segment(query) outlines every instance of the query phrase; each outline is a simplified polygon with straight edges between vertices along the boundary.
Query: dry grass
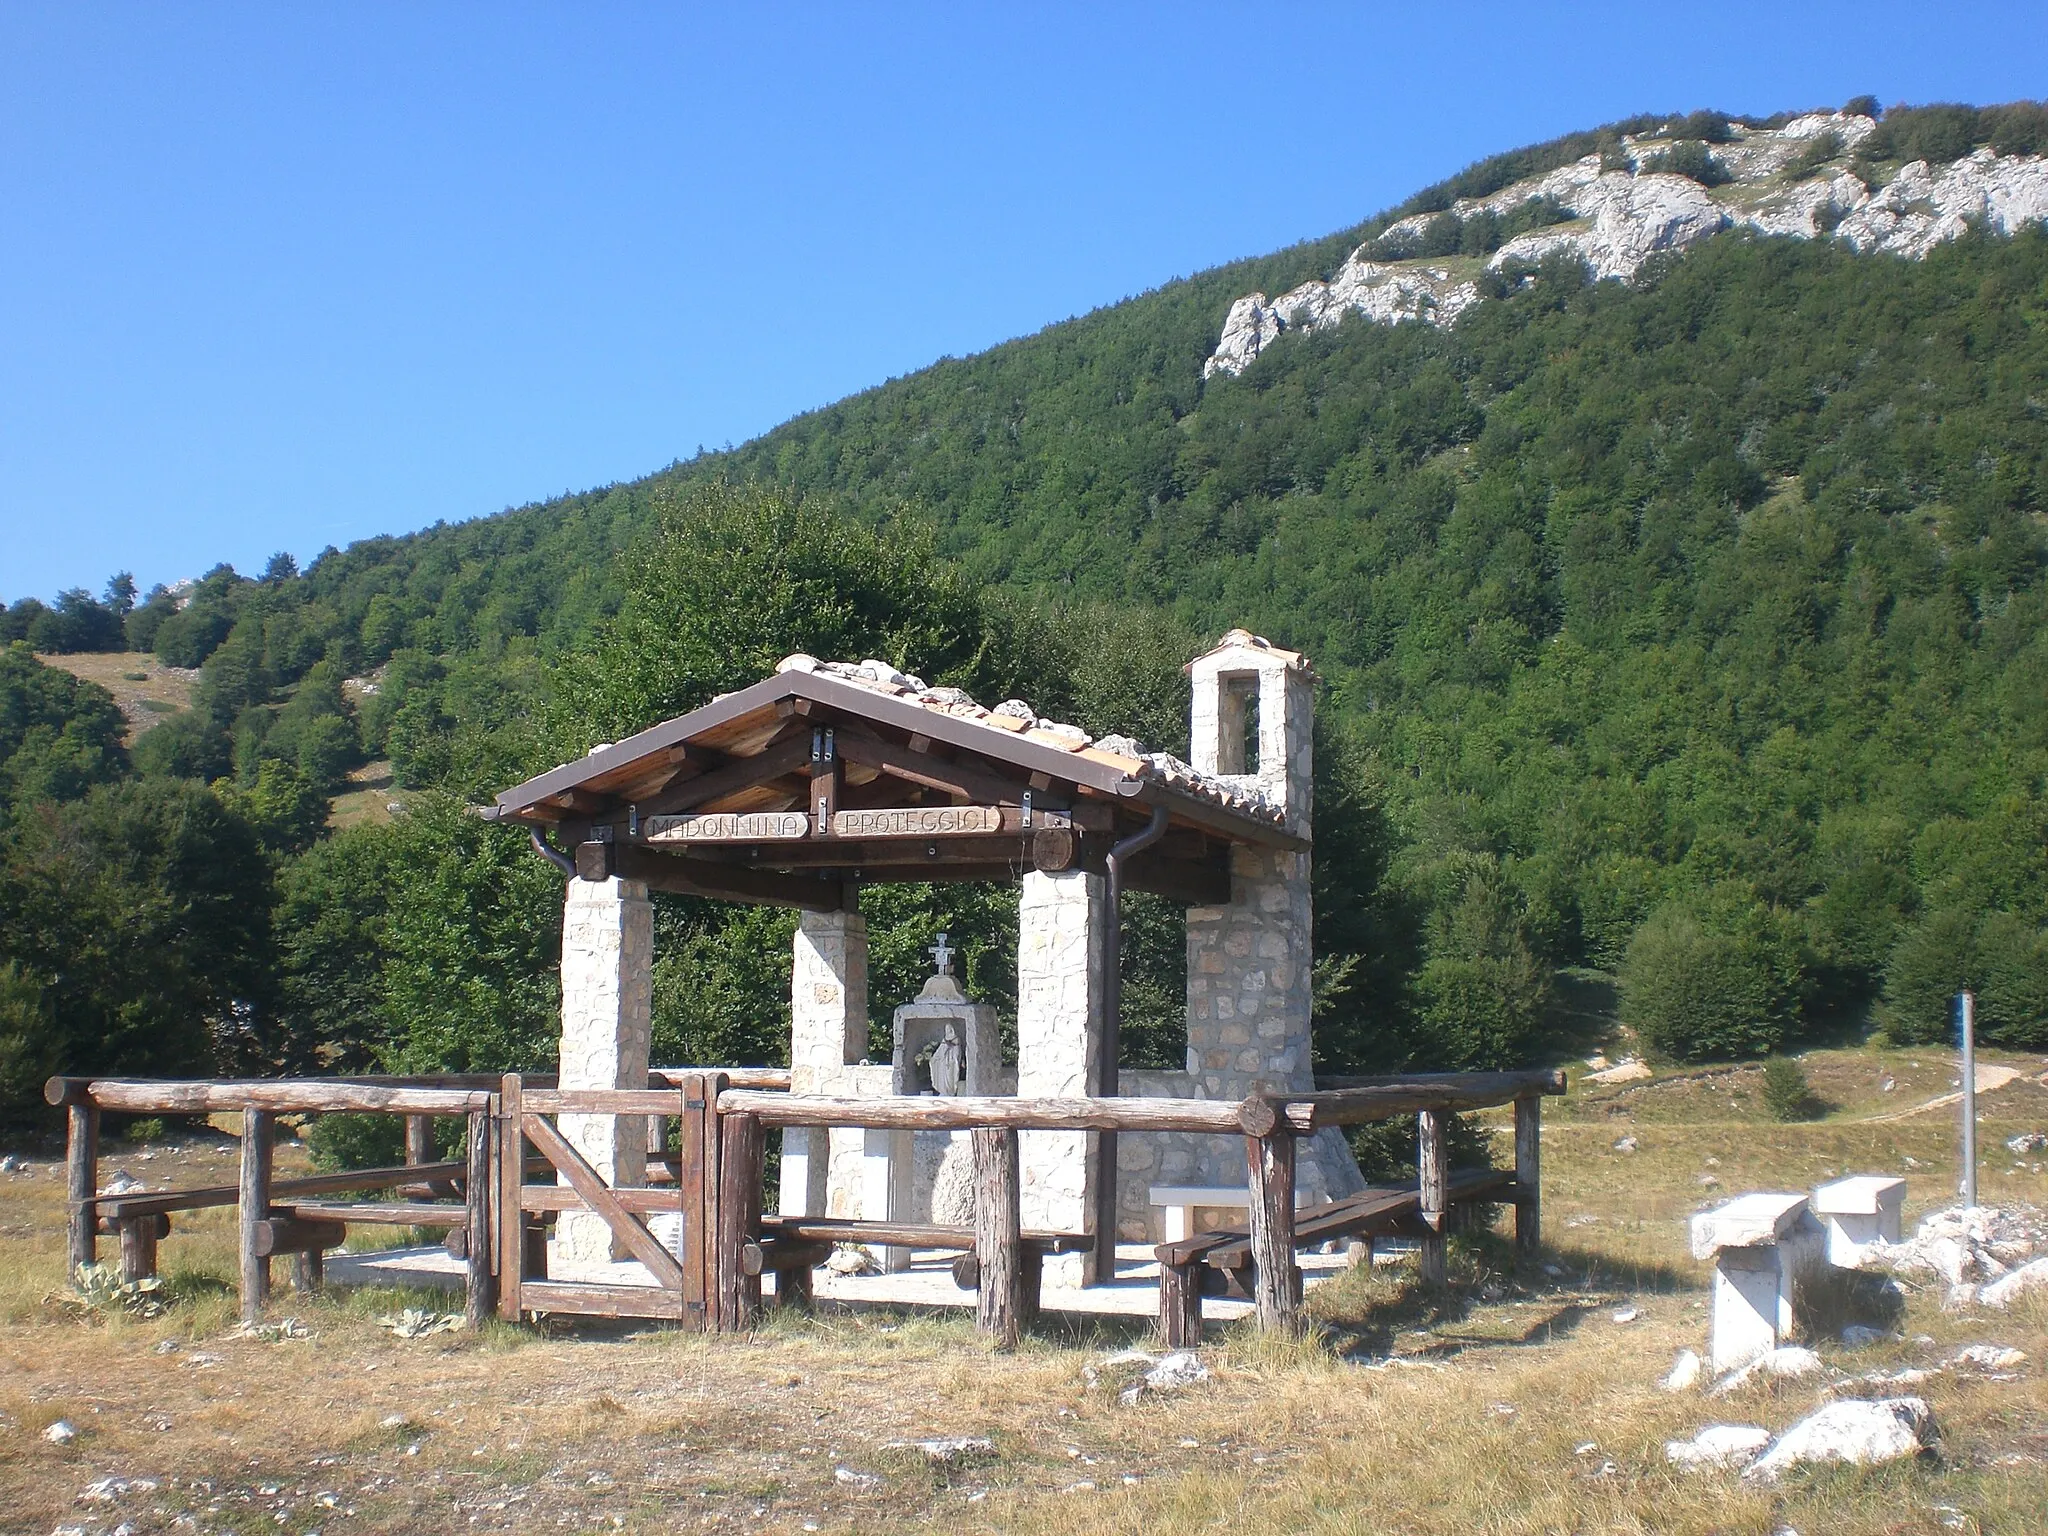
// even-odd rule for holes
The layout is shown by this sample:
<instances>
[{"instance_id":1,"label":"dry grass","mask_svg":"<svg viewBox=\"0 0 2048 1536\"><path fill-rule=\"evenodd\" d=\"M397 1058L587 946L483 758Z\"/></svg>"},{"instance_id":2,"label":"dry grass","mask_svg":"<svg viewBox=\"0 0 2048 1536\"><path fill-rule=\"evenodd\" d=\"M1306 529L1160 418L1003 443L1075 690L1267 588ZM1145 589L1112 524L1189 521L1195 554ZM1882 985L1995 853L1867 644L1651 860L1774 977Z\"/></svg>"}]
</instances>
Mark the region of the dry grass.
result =
<instances>
[{"instance_id":1,"label":"dry grass","mask_svg":"<svg viewBox=\"0 0 2048 1536\"><path fill-rule=\"evenodd\" d=\"M1676 1349L1702 1342L1705 1275L1683 1255L1682 1217L1717 1194L1760 1185L1801 1186L1829 1170L1909 1169L1916 1204L1932 1204L1954 1176L1948 1116L1864 1128L1837 1118L1809 1126L1665 1115L1656 1093L1570 1101L1545 1135L1553 1273L1511 1273L1498 1240L1464 1245L1455 1292L1422 1295L1404 1270L1359 1271L1316 1298L1320 1336L1295 1345L1235 1333L1211 1343L1212 1385L1128 1408L1083 1382L1082 1365L1130 1336L1111 1328L1037 1337L1013 1357L990 1356L961 1320L871 1313L773 1321L753 1338L712 1340L653 1329L504 1328L404 1342L377 1327L377 1314L422 1298L362 1293L290 1306L314 1337L268 1343L231 1337L229 1213L194 1216L165 1247L179 1302L163 1319L81 1318L47 1298L61 1281L60 1180L44 1149L34 1175L0 1177L0 1530L346 1532L781 1530L874 1531L897 1525L962 1532L1421 1531L1895 1532L1944 1529L1942 1506L1961 1511L1962 1529L2024 1533L2048 1525L2048 1307L1988 1319L1944 1314L1931 1296L1914 1297L1904 1328L1935 1340L1859 1352L1855 1368L1931 1360L1960 1343L1994 1339L2033 1357L2012 1383L1939 1376L1925 1388L1942 1426L1941 1456L1910 1467L1813 1477L1767 1492L1722 1475L1677 1476L1663 1465L1661 1442L1717 1420L1784 1426L1814 1406L1812 1388L1782 1383L1718 1404L1656 1388ZM991 1436L995 1458L942 1474L886 1444L939 1433ZM215 1182L233 1167L226 1146L109 1160L155 1182L169 1162L179 1182ZM1985 1099L1985 1146L2048 1120L2048 1094L2008 1089ZM2048 1180L2003 1158L1986 1175L1987 1198L2041 1202ZM103 1476L156 1479L108 1504L79 1504L80 1491ZM1891 1062L1861 1051L1811 1063L1815 1078ZM59 1416L82 1430L68 1448L38 1438ZM1644 1315L1622 1326L1610 1314L1625 1299ZM1696 1183L1710 1156L1723 1190ZM1639 1137L1634 1154L1612 1150L1624 1130Z\"/></svg>"},{"instance_id":2,"label":"dry grass","mask_svg":"<svg viewBox=\"0 0 2048 1536\"><path fill-rule=\"evenodd\" d=\"M108 689L128 722L126 736L128 744L173 712L190 707L199 675L198 670L166 667L153 653L41 654L37 659L44 665L60 669Z\"/></svg>"},{"instance_id":3,"label":"dry grass","mask_svg":"<svg viewBox=\"0 0 2048 1536\"><path fill-rule=\"evenodd\" d=\"M385 825L393 818L392 805L404 805L412 796L412 792L396 787L392 762L378 761L361 766L348 774L348 787L333 799L328 825L337 829L360 825Z\"/></svg>"}]
</instances>

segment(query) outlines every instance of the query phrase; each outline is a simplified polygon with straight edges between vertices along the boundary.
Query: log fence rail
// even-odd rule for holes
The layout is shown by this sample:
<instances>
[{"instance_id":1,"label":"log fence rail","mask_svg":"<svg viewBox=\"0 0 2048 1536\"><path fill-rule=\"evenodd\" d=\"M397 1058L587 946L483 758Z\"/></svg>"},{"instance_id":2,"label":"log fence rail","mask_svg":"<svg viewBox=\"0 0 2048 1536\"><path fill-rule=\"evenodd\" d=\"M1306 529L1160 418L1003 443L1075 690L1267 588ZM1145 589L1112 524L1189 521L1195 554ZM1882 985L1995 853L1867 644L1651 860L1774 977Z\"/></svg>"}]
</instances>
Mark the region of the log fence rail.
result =
<instances>
[{"instance_id":1,"label":"log fence rail","mask_svg":"<svg viewBox=\"0 0 2048 1536\"><path fill-rule=\"evenodd\" d=\"M1202 1296L1226 1289L1250 1299L1261 1329L1292 1332L1302 1324L1301 1247L1394 1232L1417 1237L1423 1278L1443 1280L1445 1238L1457 1209L1484 1202L1513 1204L1518 1251L1533 1256L1540 1240L1540 1098L1564 1092L1562 1072L1435 1074L1329 1080L1315 1092L1256 1094L1240 1102L1180 1099L963 1097L843 1098L789 1093L789 1073L776 1069L658 1068L643 1088L576 1091L538 1074L194 1081L52 1078L45 1097L68 1112L69 1261L92 1264L99 1234L118 1235L124 1278L151 1274L174 1212L236 1205L242 1314L254 1321L269 1303L272 1258L291 1255L296 1286L318 1286L325 1253L341 1244L351 1223L439 1229L465 1266L465 1313L470 1322L546 1313L658 1318L705 1331L745 1331L758 1321L770 1271L779 1305L808 1304L812 1270L840 1242L955 1250L954 1281L976 1292L977 1325L1001 1347L1012 1347L1036 1311L1044 1256L1091 1249L1096 1234L1024 1231L1019 1218L1019 1130L1176 1131L1241 1137L1251 1198L1247 1225L1160 1246L1160 1336L1174 1348L1200 1341ZM974 1151L975 1221L968 1227L764 1215L766 1133L782 1127L968 1130ZM135 1196L97 1193L99 1117L107 1111L143 1114L240 1113L243 1149L238 1184ZM1418 1184L1296 1208L1295 1142L1303 1134L1414 1114L1418 1123ZM279 1114L343 1112L404 1117L404 1166L277 1179L271 1143ZM547 1275L547 1222L569 1211L592 1212L653 1283L596 1283ZM651 1161L646 1185L611 1187L554 1123L564 1112L644 1119ZM1444 1134L1449 1113L1513 1104L1515 1169L1452 1174ZM462 1122L461 1156L437 1158L436 1118ZM675 1216L675 1246L657 1236L649 1217Z\"/></svg>"}]
</instances>

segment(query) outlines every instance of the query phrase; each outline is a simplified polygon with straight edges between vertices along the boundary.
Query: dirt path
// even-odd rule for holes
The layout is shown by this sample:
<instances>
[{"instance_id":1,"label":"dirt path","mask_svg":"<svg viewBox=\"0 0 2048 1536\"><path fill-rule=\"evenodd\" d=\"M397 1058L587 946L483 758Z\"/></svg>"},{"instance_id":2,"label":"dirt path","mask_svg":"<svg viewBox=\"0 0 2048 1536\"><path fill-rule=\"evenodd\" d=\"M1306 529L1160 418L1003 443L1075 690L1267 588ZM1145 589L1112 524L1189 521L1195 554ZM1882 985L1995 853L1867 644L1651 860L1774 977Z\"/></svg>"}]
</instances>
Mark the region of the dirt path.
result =
<instances>
[{"instance_id":1,"label":"dirt path","mask_svg":"<svg viewBox=\"0 0 2048 1536\"><path fill-rule=\"evenodd\" d=\"M1980 1095L1999 1089L2026 1076L2019 1069L2002 1065L1979 1063L1975 1071L1976 1091ZM1865 1118L1861 1123L1884 1123L1898 1121L1939 1108L1959 1105L1964 1095L1958 1090L1903 1109ZM2048 1073L2036 1081L2048 1082Z\"/></svg>"}]
</instances>

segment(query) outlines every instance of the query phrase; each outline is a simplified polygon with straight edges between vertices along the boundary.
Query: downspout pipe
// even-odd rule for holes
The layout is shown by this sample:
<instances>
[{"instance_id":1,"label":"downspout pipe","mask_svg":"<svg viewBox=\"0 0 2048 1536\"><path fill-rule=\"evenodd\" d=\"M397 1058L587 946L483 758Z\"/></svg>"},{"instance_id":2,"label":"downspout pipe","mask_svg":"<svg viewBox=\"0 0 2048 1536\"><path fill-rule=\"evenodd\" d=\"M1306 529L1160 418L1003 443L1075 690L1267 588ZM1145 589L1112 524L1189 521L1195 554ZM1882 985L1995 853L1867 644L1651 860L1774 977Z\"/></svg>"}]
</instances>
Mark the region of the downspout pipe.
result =
<instances>
[{"instance_id":1,"label":"downspout pipe","mask_svg":"<svg viewBox=\"0 0 2048 1536\"><path fill-rule=\"evenodd\" d=\"M1168 814L1164 806L1154 806L1147 826L1113 845L1106 858L1105 923L1102 941L1103 975L1103 1026L1098 1058L1096 1096L1115 1097L1119 1088L1121 1001L1121 896L1125 861L1157 843L1167 830ZM1098 1132L1094 1275L1097 1284L1115 1280L1118 1203L1118 1158L1116 1133Z\"/></svg>"},{"instance_id":2,"label":"downspout pipe","mask_svg":"<svg viewBox=\"0 0 2048 1536\"><path fill-rule=\"evenodd\" d=\"M577 875L576 864L572 857L559 851L550 844L538 828L529 828L529 835L534 851L556 867L566 876L573 878Z\"/></svg>"}]
</instances>

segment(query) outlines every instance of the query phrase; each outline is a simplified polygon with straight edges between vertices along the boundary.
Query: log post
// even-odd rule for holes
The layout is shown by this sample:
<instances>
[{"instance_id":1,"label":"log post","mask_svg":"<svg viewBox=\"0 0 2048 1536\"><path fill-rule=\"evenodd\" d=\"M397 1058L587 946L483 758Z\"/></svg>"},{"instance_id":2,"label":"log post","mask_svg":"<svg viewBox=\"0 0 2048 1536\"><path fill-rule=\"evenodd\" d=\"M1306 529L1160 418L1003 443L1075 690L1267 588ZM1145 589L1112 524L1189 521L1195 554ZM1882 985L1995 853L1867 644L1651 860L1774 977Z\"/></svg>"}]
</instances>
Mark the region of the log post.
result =
<instances>
[{"instance_id":1,"label":"log post","mask_svg":"<svg viewBox=\"0 0 2048 1536\"><path fill-rule=\"evenodd\" d=\"M160 1233L168 1231L169 1221L168 1216L149 1215L125 1220L119 1224L122 1281L133 1283L155 1275L158 1267L157 1246Z\"/></svg>"},{"instance_id":2,"label":"log post","mask_svg":"<svg viewBox=\"0 0 2048 1536\"><path fill-rule=\"evenodd\" d=\"M493 1174L495 1170L492 1118L488 1111L472 1111L467 1117L467 1164L465 1186L466 1220L466 1245L465 1322L471 1330L479 1329L495 1309L496 1298L490 1235L490 1218Z\"/></svg>"},{"instance_id":3,"label":"log post","mask_svg":"<svg viewBox=\"0 0 2048 1536\"><path fill-rule=\"evenodd\" d=\"M748 1245L759 1240L764 1181L765 1135L759 1116L747 1114L719 1115L721 1135L716 1253L720 1328L730 1331L745 1331L756 1325L761 1307L760 1276L747 1274L743 1256Z\"/></svg>"},{"instance_id":4,"label":"log post","mask_svg":"<svg viewBox=\"0 0 2048 1536\"><path fill-rule=\"evenodd\" d=\"M975 1185L975 1258L977 1262L977 1327L1001 1350L1015 1349L1021 1332L1021 1229L1018 1134L1013 1128L975 1128L971 1134Z\"/></svg>"},{"instance_id":5,"label":"log post","mask_svg":"<svg viewBox=\"0 0 2048 1536\"><path fill-rule=\"evenodd\" d=\"M1020 1245L1018 1295L1018 1318L1020 1329L1033 1323L1038 1319L1042 1309L1044 1250L1035 1244Z\"/></svg>"},{"instance_id":6,"label":"log post","mask_svg":"<svg viewBox=\"0 0 2048 1536\"><path fill-rule=\"evenodd\" d=\"M80 1267L97 1262L97 1211L93 1200L97 1192L97 1171L100 1113L97 1104L81 1092L67 1101L67 1193L69 1209L68 1264L71 1279L75 1280Z\"/></svg>"},{"instance_id":7,"label":"log post","mask_svg":"<svg viewBox=\"0 0 2048 1536\"><path fill-rule=\"evenodd\" d=\"M406 1166L416 1166L435 1161L435 1142L432 1116L424 1114L408 1114L405 1118L405 1147L404 1162Z\"/></svg>"},{"instance_id":8,"label":"log post","mask_svg":"<svg viewBox=\"0 0 2048 1536\"><path fill-rule=\"evenodd\" d=\"M241 1316L245 1322L259 1322L270 1297L270 1260L260 1245L268 1212L272 1175L274 1114L268 1110L244 1110L240 1166L239 1201Z\"/></svg>"},{"instance_id":9,"label":"log post","mask_svg":"<svg viewBox=\"0 0 2048 1536\"><path fill-rule=\"evenodd\" d=\"M1429 1232L1419 1242L1420 1277L1429 1284L1443 1284L1447 1278L1445 1230L1448 1182L1448 1157L1446 1143L1446 1111L1427 1109L1418 1113L1418 1163L1420 1203L1419 1218Z\"/></svg>"},{"instance_id":10,"label":"log post","mask_svg":"<svg viewBox=\"0 0 2048 1536\"><path fill-rule=\"evenodd\" d=\"M324 1285L324 1252L317 1248L309 1248L295 1252L292 1256L291 1271L291 1281L294 1292L302 1296L311 1296L318 1293Z\"/></svg>"},{"instance_id":11,"label":"log post","mask_svg":"<svg viewBox=\"0 0 2048 1536\"><path fill-rule=\"evenodd\" d=\"M1254 1298L1261 1331L1295 1332L1300 1327L1302 1292L1300 1272L1295 1263L1295 1139L1283 1117L1276 1124L1266 1135L1245 1137L1250 1189L1250 1245L1255 1274Z\"/></svg>"},{"instance_id":12,"label":"log post","mask_svg":"<svg viewBox=\"0 0 2048 1536\"><path fill-rule=\"evenodd\" d=\"M1199 1261L1183 1264L1162 1264L1160 1270L1159 1332L1162 1347L1171 1350L1198 1348L1202 1342L1203 1324L1201 1291L1202 1265Z\"/></svg>"},{"instance_id":13,"label":"log post","mask_svg":"<svg viewBox=\"0 0 2048 1536\"><path fill-rule=\"evenodd\" d=\"M524 1140L522 1120L522 1078L517 1074L504 1074L500 1083L496 1173L495 1177L498 1218L495 1229L498 1280L496 1305L500 1319L517 1322L521 1315L521 1282L531 1271L527 1263L526 1219L521 1206L524 1177ZM472 1239L472 1250L479 1245Z\"/></svg>"},{"instance_id":14,"label":"log post","mask_svg":"<svg viewBox=\"0 0 2048 1536\"><path fill-rule=\"evenodd\" d=\"M1518 1255L1533 1259L1540 1251L1540 1139L1541 1099L1536 1094L1515 1100L1515 1166L1516 1180L1515 1239Z\"/></svg>"}]
</instances>

